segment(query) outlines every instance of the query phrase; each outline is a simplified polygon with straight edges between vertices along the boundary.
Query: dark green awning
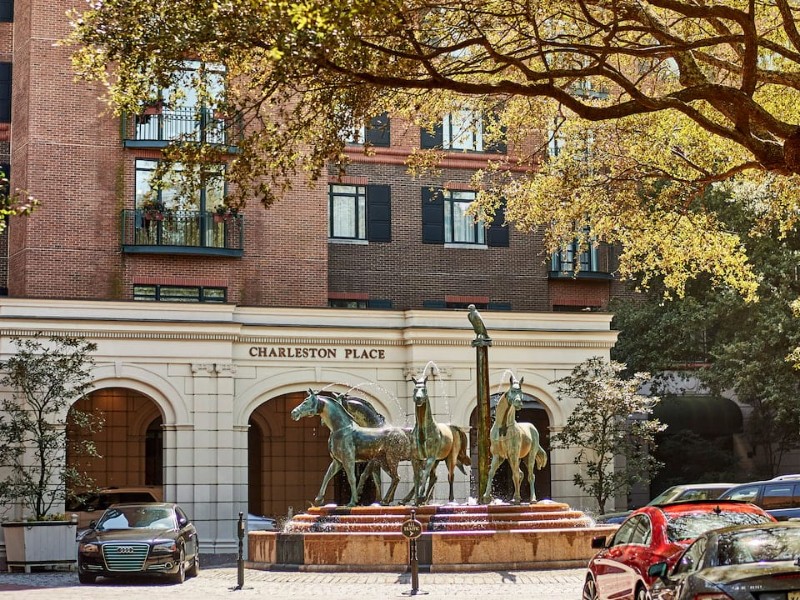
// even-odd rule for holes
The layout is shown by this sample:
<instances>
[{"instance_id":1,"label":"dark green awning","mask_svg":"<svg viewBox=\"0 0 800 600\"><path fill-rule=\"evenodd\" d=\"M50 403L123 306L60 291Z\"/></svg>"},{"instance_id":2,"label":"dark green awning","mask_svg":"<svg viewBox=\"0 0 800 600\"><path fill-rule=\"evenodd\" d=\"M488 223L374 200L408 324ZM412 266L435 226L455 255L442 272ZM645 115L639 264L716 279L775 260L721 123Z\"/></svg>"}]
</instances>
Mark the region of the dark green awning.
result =
<instances>
[{"instance_id":1,"label":"dark green awning","mask_svg":"<svg viewBox=\"0 0 800 600\"><path fill-rule=\"evenodd\" d=\"M672 434L684 429L690 430L702 436L725 436L743 432L743 418L740 408L731 400L717 396L699 395L665 396L653 410L653 415L669 427L663 433Z\"/></svg>"}]
</instances>

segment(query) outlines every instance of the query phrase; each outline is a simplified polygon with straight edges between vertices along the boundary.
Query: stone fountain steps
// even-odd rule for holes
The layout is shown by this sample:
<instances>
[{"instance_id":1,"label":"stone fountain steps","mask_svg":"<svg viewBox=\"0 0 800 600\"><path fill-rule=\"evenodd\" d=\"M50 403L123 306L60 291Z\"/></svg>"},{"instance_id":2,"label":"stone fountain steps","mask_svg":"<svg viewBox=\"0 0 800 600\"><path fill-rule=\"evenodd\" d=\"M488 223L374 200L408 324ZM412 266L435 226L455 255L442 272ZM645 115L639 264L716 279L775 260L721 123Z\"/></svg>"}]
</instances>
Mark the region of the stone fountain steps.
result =
<instances>
[{"instance_id":1,"label":"stone fountain steps","mask_svg":"<svg viewBox=\"0 0 800 600\"><path fill-rule=\"evenodd\" d=\"M500 504L486 505L433 505L414 508L416 519L421 522L423 531L437 532L458 531L523 530L559 529L591 526L592 522L582 511L573 510L566 504L545 501L540 503L515 505ZM411 517L412 507L405 506L387 507L374 505L365 507L313 507L308 512L294 516L284 528L284 532L399 532L402 523Z\"/></svg>"},{"instance_id":2,"label":"stone fountain steps","mask_svg":"<svg viewBox=\"0 0 800 600\"><path fill-rule=\"evenodd\" d=\"M589 517L565 504L549 501L542 501L534 504L448 505L419 506L317 507L293 517L281 532L250 532L248 536L249 567L253 568L322 571L402 571L408 569L409 541L401 534L401 524L410 517L413 508L415 518L422 523L422 534L417 541L420 569L428 571L495 570L553 568L583 566L594 553L592 538L612 534L617 526L595 526Z\"/></svg>"}]
</instances>

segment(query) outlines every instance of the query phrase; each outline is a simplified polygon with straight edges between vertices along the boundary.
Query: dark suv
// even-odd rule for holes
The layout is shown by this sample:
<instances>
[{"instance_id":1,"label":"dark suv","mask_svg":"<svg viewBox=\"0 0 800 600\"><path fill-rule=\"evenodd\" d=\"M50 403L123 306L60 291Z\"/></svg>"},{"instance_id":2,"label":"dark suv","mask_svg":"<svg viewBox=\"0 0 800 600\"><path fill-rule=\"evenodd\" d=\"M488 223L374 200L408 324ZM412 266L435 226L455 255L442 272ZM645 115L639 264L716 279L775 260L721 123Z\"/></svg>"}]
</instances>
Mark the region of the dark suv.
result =
<instances>
[{"instance_id":1,"label":"dark suv","mask_svg":"<svg viewBox=\"0 0 800 600\"><path fill-rule=\"evenodd\" d=\"M794 479L776 479L772 480L746 483L731 488L721 495L718 499L737 500L746 501L758 505L778 520L787 520L791 518L800 518L800 480Z\"/></svg>"}]
</instances>

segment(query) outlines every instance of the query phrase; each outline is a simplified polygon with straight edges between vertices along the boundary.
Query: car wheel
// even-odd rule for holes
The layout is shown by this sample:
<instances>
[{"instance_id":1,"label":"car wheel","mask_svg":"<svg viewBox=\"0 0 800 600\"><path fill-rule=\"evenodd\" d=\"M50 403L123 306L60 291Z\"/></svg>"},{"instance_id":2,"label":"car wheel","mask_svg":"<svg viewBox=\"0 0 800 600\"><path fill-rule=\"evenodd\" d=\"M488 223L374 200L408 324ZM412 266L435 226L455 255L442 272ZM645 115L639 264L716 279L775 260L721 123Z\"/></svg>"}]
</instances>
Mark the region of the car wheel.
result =
<instances>
[{"instance_id":1,"label":"car wheel","mask_svg":"<svg viewBox=\"0 0 800 600\"><path fill-rule=\"evenodd\" d=\"M183 547L181 547L179 555L178 564L178 568L177 572L173 576L173 582L180 584L184 583L186 577L185 560L185 551Z\"/></svg>"},{"instance_id":2,"label":"car wheel","mask_svg":"<svg viewBox=\"0 0 800 600\"><path fill-rule=\"evenodd\" d=\"M79 571L78 576L79 582L82 584L91 584L95 583L96 579L96 575L91 574L87 573L80 573Z\"/></svg>"},{"instance_id":3,"label":"car wheel","mask_svg":"<svg viewBox=\"0 0 800 600\"><path fill-rule=\"evenodd\" d=\"M648 591L644 587L640 585L637 589L635 597L635 600L651 600L651 597Z\"/></svg>"},{"instance_id":4,"label":"car wheel","mask_svg":"<svg viewBox=\"0 0 800 600\"><path fill-rule=\"evenodd\" d=\"M587 576L586 580L583 587L582 596L582 600L597 600L597 594L596 585L595 581L592 576ZM635 600L639 600L638 598Z\"/></svg>"},{"instance_id":5,"label":"car wheel","mask_svg":"<svg viewBox=\"0 0 800 600\"><path fill-rule=\"evenodd\" d=\"M200 566L200 556L198 551L194 557L191 567L185 572L188 577L195 577L199 574Z\"/></svg>"}]
</instances>

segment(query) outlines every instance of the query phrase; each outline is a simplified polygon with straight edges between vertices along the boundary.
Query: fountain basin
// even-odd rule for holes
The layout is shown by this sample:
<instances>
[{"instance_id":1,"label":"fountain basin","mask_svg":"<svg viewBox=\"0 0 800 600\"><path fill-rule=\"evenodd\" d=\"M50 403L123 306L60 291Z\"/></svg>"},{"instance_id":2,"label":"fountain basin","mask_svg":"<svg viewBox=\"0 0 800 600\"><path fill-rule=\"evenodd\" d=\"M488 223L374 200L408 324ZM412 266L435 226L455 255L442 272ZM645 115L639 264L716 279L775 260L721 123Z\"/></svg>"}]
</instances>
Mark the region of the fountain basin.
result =
<instances>
[{"instance_id":1,"label":"fountain basin","mask_svg":"<svg viewBox=\"0 0 800 600\"><path fill-rule=\"evenodd\" d=\"M415 507L415 518L422 523L423 533L417 541L417 554L421 571L465 571L582 567L595 552L591 545L592 537L612 534L618 526L595 526L590 518L564 504L546 501L528 505L452 505ZM250 532L248 538L248 567L258 569L283 569L317 571L404 571L409 563L409 541L400 532L402 522L409 519L412 507L404 506L334 507L314 507L306 513L296 515L286 526L283 532Z\"/></svg>"}]
</instances>

